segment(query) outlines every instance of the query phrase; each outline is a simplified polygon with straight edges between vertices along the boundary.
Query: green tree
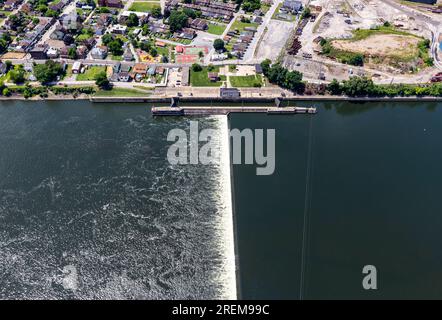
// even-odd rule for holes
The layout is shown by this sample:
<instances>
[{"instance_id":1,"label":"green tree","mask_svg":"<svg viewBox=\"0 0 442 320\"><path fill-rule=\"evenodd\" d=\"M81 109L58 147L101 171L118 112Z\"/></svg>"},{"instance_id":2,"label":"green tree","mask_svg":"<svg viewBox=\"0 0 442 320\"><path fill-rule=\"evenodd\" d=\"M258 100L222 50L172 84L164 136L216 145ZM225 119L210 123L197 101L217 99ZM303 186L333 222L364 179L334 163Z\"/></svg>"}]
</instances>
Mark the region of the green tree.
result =
<instances>
[{"instance_id":1,"label":"green tree","mask_svg":"<svg viewBox=\"0 0 442 320\"><path fill-rule=\"evenodd\" d=\"M102 36L102 43L107 46L111 41L113 41L114 38L112 34L108 33L107 33Z\"/></svg>"},{"instance_id":2,"label":"green tree","mask_svg":"<svg viewBox=\"0 0 442 320\"><path fill-rule=\"evenodd\" d=\"M150 51L150 55L151 53L152 57L156 57L158 56L158 52L156 48L154 47L152 47Z\"/></svg>"},{"instance_id":3,"label":"green tree","mask_svg":"<svg viewBox=\"0 0 442 320\"><path fill-rule=\"evenodd\" d=\"M134 27L139 25L139 20L138 16L135 13L131 13L128 18L126 23L128 27Z\"/></svg>"},{"instance_id":4,"label":"green tree","mask_svg":"<svg viewBox=\"0 0 442 320\"><path fill-rule=\"evenodd\" d=\"M151 12L151 15L155 18L160 18L161 16L161 8L159 7L154 7Z\"/></svg>"},{"instance_id":5,"label":"green tree","mask_svg":"<svg viewBox=\"0 0 442 320\"><path fill-rule=\"evenodd\" d=\"M9 79L13 82L17 84L22 83L25 81L25 71L22 65L15 65L13 69L9 71L8 76L9 74Z\"/></svg>"},{"instance_id":6,"label":"green tree","mask_svg":"<svg viewBox=\"0 0 442 320\"><path fill-rule=\"evenodd\" d=\"M334 95L338 95L342 94L342 89L340 84L338 80L337 79L333 79L331 83L327 85L327 92L328 90L330 94Z\"/></svg>"},{"instance_id":7,"label":"green tree","mask_svg":"<svg viewBox=\"0 0 442 320\"><path fill-rule=\"evenodd\" d=\"M69 59L76 59L77 57L76 49L75 47L71 47L70 49L69 47L68 54Z\"/></svg>"},{"instance_id":8,"label":"green tree","mask_svg":"<svg viewBox=\"0 0 442 320\"><path fill-rule=\"evenodd\" d=\"M105 90L109 90L111 87L110 81L108 79L105 71L101 71L103 72L98 73L95 78L95 82L98 87Z\"/></svg>"},{"instance_id":9,"label":"green tree","mask_svg":"<svg viewBox=\"0 0 442 320\"><path fill-rule=\"evenodd\" d=\"M343 82L342 88L344 93L349 96L363 96L372 95L376 93L376 89L374 84L372 80L367 78L368 77L352 77L348 80Z\"/></svg>"},{"instance_id":10,"label":"green tree","mask_svg":"<svg viewBox=\"0 0 442 320\"><path fill-rule=\"evenodd\" d=\"M195 63L193 64L192 65L192 71L197 72L202 71L202 66L196 63Z\"/></svg>"},{"instance_id":11,"label":"green tree","mask_svg":"<svg viewBox=\"0 0 442 320\"><path fill-rule=\"evenodd\" d=\"M47 84L49 83L57 80L57 77L63 73L63 68L61 64L52 60L48 60L43 64L39 64L34 67L34 74L38 81L42 83L43 84Z\"/></svg>"},{"instance_id":12,"label":"green tree","mask_svg":"<svg viewBox=\"0 0 442 320\"><path fill-rule=\"evenodd\" d=\"M180 30L188 25L188 17L183 11L173 10L170 13L169 20L170 30L171 32L175 32Z\"/></svg>"},{"instance_id":13,"label":"green tree","mask_svg":"<svg viewBox=\"0 0 442 320\"><path fill-rule=\"evenodd\" d=\"M225 49L225 44L223 40L221 39L216 39L213 44L214 49L218 51L224 51Z\"/></svg>"},{"instance_id":14,"label":"green tree","mask_svg":"<svg viewBox=\"0 0 442 320\"><path fill-rule=\"evenodd\" d=\"M301 19L305 19L311 17L311 11L309 7L306 7L303 11L301 15Z\"/></svg>"},{"instance_id":15,"label":"green tree","mask_svg":"<svg viewBox=\"0 0 442 320\"><path fill-rule=\"evenodd\" d=\"M123 54L123 47L122 49L123 44L122 40L118 38L116 38L108 44L109 51L115 56L118 56Z\"/></svg>"}]
</instances>

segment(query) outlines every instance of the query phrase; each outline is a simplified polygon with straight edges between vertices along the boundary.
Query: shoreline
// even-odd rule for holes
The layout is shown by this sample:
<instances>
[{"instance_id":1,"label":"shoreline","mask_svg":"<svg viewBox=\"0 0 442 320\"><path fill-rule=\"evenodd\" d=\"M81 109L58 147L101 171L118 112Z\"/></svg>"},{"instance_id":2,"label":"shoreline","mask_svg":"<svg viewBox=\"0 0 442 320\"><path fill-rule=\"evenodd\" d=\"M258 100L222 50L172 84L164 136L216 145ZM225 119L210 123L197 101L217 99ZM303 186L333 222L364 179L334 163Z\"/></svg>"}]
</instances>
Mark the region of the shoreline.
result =
<instances>
[{"instance_id":1,"label":"shoreline","mask_svg":"<svg viewBox=\"0 0 442 320\"><path fill-rule=\"evenodd\" d=\"M47 97L34 96L29 98L20 95L8 96L10 97L0 96L0 101L74 101L78 100L82 101L87 100L93 103L157 103L171 105L173 99L185 103L234 103L238 104L267 103L275 104L276 99L279 99L281 103L287 102L306 101L304 102L312 101L321 102L334 101L357 102L417 102L421 101L428 102L442 102L442 96L409 96L405 97L401 96L393 97L356 97L328 95L295 95L286 97L271 95L256 97L225 98L218 96L194 96L178 97L170 95L166 97L162 96L149 95L145 96L93 96L85 94L81 94L77 96L69 95L51 95Z\"/></svg>"},{"instance_id":2,"label":"shoreline","mask_svg":"<svg viewBox=\"0 0 442 320\"><path fill-rule=\"evenodd\" d=\"M420 101L431 102L442 102L442 97L426 96L394 97L359 97L337 96L327 95L315 96L299 95L301 96L283 97L247 97L239 98L203 97L179 97L179 101L187 103L198 102L206 102L210 103L214 102L227 103L275 103L275 99L278 99L282 102L311 101L323 102L332 101L361 102L416 102ZM65 101L88 100L94 103L155 103L170 104L175 97L154 97L150 96L124 97L109 97L79 96L75 97L66 95L68 96L56 96L43 98L38 96L29 98L25 98L22 96L16 96L8 97L0 96L0 101Z\"/></svg>"}]
</instances>

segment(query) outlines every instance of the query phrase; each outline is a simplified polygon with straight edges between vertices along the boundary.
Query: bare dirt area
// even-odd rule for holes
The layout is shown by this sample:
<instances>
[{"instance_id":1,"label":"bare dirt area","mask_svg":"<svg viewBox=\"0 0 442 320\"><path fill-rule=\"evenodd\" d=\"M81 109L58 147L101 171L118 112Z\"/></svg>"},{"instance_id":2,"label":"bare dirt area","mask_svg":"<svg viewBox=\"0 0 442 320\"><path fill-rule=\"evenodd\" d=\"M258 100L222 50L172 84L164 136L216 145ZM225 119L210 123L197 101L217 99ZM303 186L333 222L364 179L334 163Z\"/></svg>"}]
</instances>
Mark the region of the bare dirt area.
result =
<instances>
[{"instance_id":1,"label":"bare dirt area","mask_svg":"<svg viewBox=\"0 0 442 320\"><path fill-rule=\"evenodd\" d=\"M269 23L266 31L256 51L256 55L254 56L264 59L269 59L273 61L277 58L284 46L290 33L294 29L294 24L290 22L275 20L272 19Z\"/></svg>"},{"instance_id":2,"label":"bare dirt area","mask_svg":"<svg viewBox=\"0 0 442 320\"><path fill-rule=\"evenodd\" d=\"M376 34L364 39L355 41L347 40L336 40L332 41L332 46L339 50L348 51L356 53L366 54L372 56L390 57L394 56L407 57L414 57L418 55L418 50L417 46L420 38L409 36L389 34Z\"/></svg>"}]
</instances>

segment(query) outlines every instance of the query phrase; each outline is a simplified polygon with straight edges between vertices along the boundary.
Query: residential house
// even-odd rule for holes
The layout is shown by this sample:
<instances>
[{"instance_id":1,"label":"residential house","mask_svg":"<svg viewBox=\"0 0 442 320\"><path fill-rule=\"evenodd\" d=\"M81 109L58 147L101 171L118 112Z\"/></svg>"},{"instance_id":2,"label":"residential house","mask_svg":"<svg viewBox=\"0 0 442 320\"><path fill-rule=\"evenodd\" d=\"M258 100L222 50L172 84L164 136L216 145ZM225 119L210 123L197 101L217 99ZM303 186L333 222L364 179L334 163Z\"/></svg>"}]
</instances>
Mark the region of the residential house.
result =
<instances>
[{"instance_id":1,"label":"residential house","mask_svg":"<svg viewBox=\"0 0 442 320\"><path fill-rule=\"evenodd\" d=\"M47 59L47 55L48 47L47 45L42 45L44 46L36 46L32 49L29 52L32 58L36 60L42 60Z\"/></svg>"},{"instance_id":2,"label":"residential house","mask_svg":"<svg viewBox=\"0 0 442 320\"><path fill-rule=\"evenodd\" d=\"M59 53L57 49L55 48L49 48L46 53L47 57L50 59L54 59L58 57L59 55Z\"/></svg>"},{"instance_id":3,"label":"residential house","mask_svg":"<svg viewBox=\"0 0 442 320\"><path fill-rule=\"evenodd\" d=\"M121 25L122 24L117 24L112 26L111 26L109 30L111 34L126 34L127 30L127 26Z\"/></svg>"},{"instance_id":4,"label":"residential house","mask_svg":"<svg viewBox=\"0 0 442 320\"><path fill-rule=\"evenodd\" d=\"M118 75L118 81L122 82L126 82L130 81L131 78L129 73L127 72L120 72Z\"/></svg>"},{"instance_id":5,"label":"residential house","mask_svg":"<svg viewBox=\"0 0 442 320\"><path fill-rule=\"evenodd\" d=\"M130 61L134 60L134 56L132 52L129 47L130 46L126 46L125 51L124 49L123 57L124 61Z\"/></svg>"},{"instance_id":6,"label":"residential house","mask_svg":"<svg viewBox=\"0 0 442 320\"><path fill-rule=\"evenodd\" d=\"M281 8L286 11L289 12L296 14L302 9L302 2L297 0L284 0L283 4Z\"/></svg>"},{"instance_id":7,"label":"residential house","mask_svg":"<svg viewBox=\"0 0 442 320\"><path fill-rule=\"evenodd\" d=\"M156 71L155 69L156 74L163 75L164 75L165 71L165 68L163 67L156 67Z\"/></svg>"},{"instance_id":8,"label":"residential house","mask_svg":"<svg viewBox=\"0 0 442 320\"><path fill-rule=\"evenodd\" d=\"M108 53L108 50L106 46L95 46L91 51L91 55L93 59L101 59L99 60L105 59Z\"/></svg>"},{"instance_id":9,"label":"residential house","mask_svg":"<svg viewBox=\"0 0 442 320\"><path fill-rule=\"evenodd\" d=\"M179 33L178 37L181 38L185 39L192 40L194 39L196 35L196 31L190 28L183 28L181 32L182 33Z\"/></svg>"},{"instance_id":10,"label":"residential house","mask_svg":"<svg viewBox=\"0 0 442 320\"><path fill-rule=\"evenodd\" d=\"M78 59L85 59L87 55L88 51L87 47L83 45L79 45L81 46L78 46L76 50L76 54Z\"/></svg>"},{"instance_id":11,"label":"residential house","mask_svg":"<svg viewBox=\"0 0 442 320\"><path fill-rule=\"evenodd\" d=\"M121 64L122 63L118 62L114 64L112 68L113 74L115 74L119 72L120 72L121 66Z\"/></svg>"},{"instance_id":12,"label":"residential house","mask_svg":"<svg viewBox=\"0 0 442 320\"><path fill-rule=\"evenodd\" d=\"M98 0L98 5L102 7L120 8L123 8L123 4L121 0Z\"/></svg>"},{"instance_id":13,"label":"residential house","mask_svg":"<svg viewBox=\"0 0 442 320\"><path fill-rule=\"evenodd\" d=\"M4 62L0 60L0 75L1 75L5 74L7 70L7 66L5 62L4 64Z\"/></svg>"},{"instance_id":14,"label":"residential house","mask_svg":"<svg viewBox=\"0 0 442 320\"><path fill-rule=\"evenodd\" d=\"M201 30L203 31L208 29L208 25L207 21L200 18L196 18L196 19L191 20L190 27L194 29Z\"/></svg>"}]
</instances>

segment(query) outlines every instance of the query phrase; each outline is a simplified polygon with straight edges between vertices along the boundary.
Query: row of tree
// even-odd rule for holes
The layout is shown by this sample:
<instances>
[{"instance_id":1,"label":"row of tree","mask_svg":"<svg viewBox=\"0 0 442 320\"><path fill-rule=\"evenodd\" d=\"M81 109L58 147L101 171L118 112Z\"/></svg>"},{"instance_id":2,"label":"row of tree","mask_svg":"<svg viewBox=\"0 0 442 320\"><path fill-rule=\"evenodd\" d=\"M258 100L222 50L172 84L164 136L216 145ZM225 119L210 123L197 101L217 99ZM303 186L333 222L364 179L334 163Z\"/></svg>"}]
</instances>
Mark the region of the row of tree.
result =
<instances>
[{"instance_id":1,"label":"row of tree","mask_svg":"<svg viewBox=\"0 0 442 320\"><path fill-rule=\"evenodd\" d=\"M442 83L437 83L416 85L414 84L400 84L380 85L376 84L370 79L366 77L351 77L351 79L340 82L335 79L326 87L329 94L336 95L344 95L352 97L386 97L384 96L392 97L401 96L405 97L410 96L442 96Z\"/></svg>"},{"instance_id":2,"label":"row of tree","mask_svg":"<svg viewBox=\"0 0 442 320\"><path fill-rule=\"evenodd\" d=\"M285 88L298 93L303 93L305 88L305 83L302 81L303 77L302 73L295 71L290 71L283 67L278 63L272 65L270 60L266 59L260 64L263 70L263 74L268 78L269 82L276 84L283 88Z\"/></svg>"}]
</instances>

